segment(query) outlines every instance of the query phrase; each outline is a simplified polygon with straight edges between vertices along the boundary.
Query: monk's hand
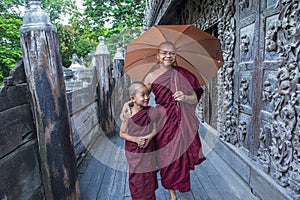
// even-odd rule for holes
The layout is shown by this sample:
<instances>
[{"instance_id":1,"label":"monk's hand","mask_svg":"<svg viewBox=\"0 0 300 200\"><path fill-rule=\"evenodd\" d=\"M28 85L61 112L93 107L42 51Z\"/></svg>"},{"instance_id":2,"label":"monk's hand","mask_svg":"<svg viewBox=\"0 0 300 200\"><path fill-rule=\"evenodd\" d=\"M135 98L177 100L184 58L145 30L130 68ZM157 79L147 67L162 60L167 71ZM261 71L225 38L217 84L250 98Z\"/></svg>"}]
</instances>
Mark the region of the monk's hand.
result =
<instances>
[{"instance_id":1,"label":"monk's hand","mask_svg":"<svg viewBox=\"0 0 300 200\"><path fill-rule=\"evenodd\" d=\"M123 106L120 116L120 119L123 121L131 117L131 111L130 106L132 103L132 101L128 101L130 102L126 102Z\"/></svg>"},{"instance_id":2,"label":"monk's hand","mask_svg":"<svg viewBox=\"0 0 300 200\"><path fill-rule=\"evenodd\" d=\"M147 140L143 137L139 137L137 140L138 147L140 148L144 148L146 141Z\"/></svg>"},{"instance_id":3,"label":"monk's hand","mask_svg":"<svg viewBox=\"0 0 300 200\"><path fill-rule=\"evenodd\" d=\"M145 141L145 145L144 143L143 148L146 148L151 140L150 138L146 137L144 137Z\"/></svg>"},{"instance_id":4,"label":"monk's hand","mask_svg":"<svg viewBox=\"0 0 300 200\"><path fill-rule=\"evenodd\" d=\"M185 100L185 96L183 92L182 91L179 91L175 92L173 96L176 102L177 101L184 101Z\"/></svg>"}]
</instances>

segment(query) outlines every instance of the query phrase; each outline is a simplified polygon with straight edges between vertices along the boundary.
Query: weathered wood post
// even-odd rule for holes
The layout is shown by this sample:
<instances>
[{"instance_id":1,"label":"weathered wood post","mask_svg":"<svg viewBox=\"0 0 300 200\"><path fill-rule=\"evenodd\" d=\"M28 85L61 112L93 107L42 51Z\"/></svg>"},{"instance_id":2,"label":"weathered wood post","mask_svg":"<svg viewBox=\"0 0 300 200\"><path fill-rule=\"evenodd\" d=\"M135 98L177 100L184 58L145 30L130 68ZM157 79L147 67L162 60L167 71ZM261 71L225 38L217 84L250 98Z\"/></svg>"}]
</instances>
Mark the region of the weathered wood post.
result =
<instances>
[{"instance_id":1,"label":"weathered wood post","mask_svg":"<svg viewBox=\"0 0 300 200\"><path fill-rule=\"evenodd\" d=\"M115 115L115 119L119 124L120 122L119 116L123 107L123 104L129 100L129 94L128 89L131 81L129 76L124 72L124 53L125 49L122 47L117 47L115 57L114 55L113 62L113 71L115 82L115 86L114 88L112 101L113 105L113 112Z\"/></svg>"},{"instance_id":2,"label":"weathered wood post","mask_svg":"<svg viewBox=\"0 0 300 200\"><path fill-rule=\"evenodd\" d=\"M31 0L29 3L29 9L25 14L23 20L23 25L20 29L21 35L21 41L26 77L31 96L33 114L35 119L41 166L41 170L46 199L79 199L79 184L76 172L76 163L73 145L71 125L67 103L66 94L61 57L59 50L59 44L56 32L56 28L51 24L49 17L41 8L41 4L39 0Z\"/></svg>"},{"instance_id":3,"label":"weathered wood post","mask_svg":"<svg viewBox=\"0 0 300 200\"><path fill-rule=\"evenodd\" d=\"M97 74L98 86L97 90L98 96L98 105L99 111L98 109L99 122L102 129L106 135L111 135L115 134L115 122L112 110L112 92L114 84L114 81L112 77L112 67L110 59L110 54L107 48L104 43L104 37L100 35L99 40L100 44L97 47L95 54L93 55L95 63Z\"/></svg>"}]
</instances>

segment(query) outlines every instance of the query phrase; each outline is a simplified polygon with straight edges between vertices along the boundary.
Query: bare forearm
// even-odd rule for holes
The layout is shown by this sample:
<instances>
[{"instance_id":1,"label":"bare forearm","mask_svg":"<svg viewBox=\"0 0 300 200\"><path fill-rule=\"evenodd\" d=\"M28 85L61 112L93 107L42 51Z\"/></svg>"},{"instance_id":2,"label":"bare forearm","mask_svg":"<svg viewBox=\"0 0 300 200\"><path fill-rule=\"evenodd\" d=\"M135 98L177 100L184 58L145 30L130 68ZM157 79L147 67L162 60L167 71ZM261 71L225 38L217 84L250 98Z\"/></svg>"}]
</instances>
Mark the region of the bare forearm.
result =
<instances>
[{"instance_id":1,"label":"bare forearm","mask_svg":"<svg viewBox=\"0 0 300 200\"><path fill-rule=\"evenodd\" d=\"M131 142L138 143L138 138L133 136L128 135L128 134L121 131L120 132L120 137L125 140Z\"/></svg>"},{"instance_id":2,"label":"bare forearm","mask_svg":"<svg viewBox=\"0 0 300 200\"><path fill-rule=\"evenodd\" d=\"M184 95L183 100L182 101L189 104L197 104L198 102L198 100L196 94L191 94L193 95Z\"/></svg>"},{"instance_id":3,"label":"bare forearm","mask_svg":"<svg viewBox=\"0 0 300 200\"><path fill-rule=\"evenodd\" d=\"M176 91L178 92L175 92L173 96L174 96L175 100L181 102L179 101L187 103L188 104L197 104L198 102L197 96L195 92L193 92L190 94L185 94L181 91Z\"/></svg>"}]
</instances>

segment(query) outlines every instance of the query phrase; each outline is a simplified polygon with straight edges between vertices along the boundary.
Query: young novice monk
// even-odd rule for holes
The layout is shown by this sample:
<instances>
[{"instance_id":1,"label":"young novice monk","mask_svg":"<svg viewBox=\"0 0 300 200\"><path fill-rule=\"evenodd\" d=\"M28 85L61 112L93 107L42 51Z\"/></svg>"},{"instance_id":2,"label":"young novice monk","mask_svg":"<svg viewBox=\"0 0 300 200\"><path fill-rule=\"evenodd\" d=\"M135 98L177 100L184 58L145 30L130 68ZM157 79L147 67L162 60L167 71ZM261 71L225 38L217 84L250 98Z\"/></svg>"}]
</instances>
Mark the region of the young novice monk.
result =
<instances>
[{"instance_id":1,"label":"young novice monk","mask_svg":"<svg viewBox=\"0 0 300 200\"><path fill-rule=\"evenodd\" d=\"M155 117L154 108L148 106L149 98L149 92L147 88L143 83L137 82L133 82L129 89L130 98L133 103L133 107L131 109L131 117L122 119L120 130L120 137L125 139L125 153L129 167L129 186L131 194L133 200L156 200L155 191L158 187L156 172L155 152L155 140L151 139L156 135L157 131L156 124L153 119Z\"/></svg>"}]
</instances>

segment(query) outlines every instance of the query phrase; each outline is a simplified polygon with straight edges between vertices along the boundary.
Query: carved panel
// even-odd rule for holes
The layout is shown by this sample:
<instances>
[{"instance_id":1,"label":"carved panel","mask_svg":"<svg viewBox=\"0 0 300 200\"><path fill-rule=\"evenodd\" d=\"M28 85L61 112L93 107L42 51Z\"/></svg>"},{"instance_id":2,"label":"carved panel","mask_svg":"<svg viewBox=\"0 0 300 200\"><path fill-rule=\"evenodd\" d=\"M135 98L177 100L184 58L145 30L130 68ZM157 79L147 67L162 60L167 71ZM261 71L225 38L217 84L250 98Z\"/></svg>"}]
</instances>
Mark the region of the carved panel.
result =
<instances>
[{"instance_id":1,"label":"carved panel","mask_svg":"<svg viewBox=\"0 0 300 200\"><path fill-rule=\"evenodd\" d=\"M240 61L243 62L248 62L251 60L253 60L253 50L254 32L254 24L251 24L247 26L240 29L240 36L239 40L240 48Z\"/></svg>"},{"instance_id":2,"label":"carved panel","mask_svg":"<svg viewBox=\"0 0 300 200\"><path fill-rule=\"evenodd\" d=\"M190 17L190 11L188 6L186 4L183 10L182 8L183 12L178 16L180 16L179 20L179 24L189 24L190 20L191 20Z\"/></svg>"},{"instance_id":3,"label":"carved panel","mask_svg":"<svg viewBox=\"0 0 300 200\"><path fill-rule=\"evenodd\" d=\"M239 117L239 123L237 125L237 135L238 141L237 146L242 147L246 147L243 149L249 149L250 142L251 132L248 131L251 130L249 126L250 126L250 120L251 120L249 115L244 114L240 114Z\"/></svg>"},{"instance_id":4,"label":"carved panel","mask_svg":"<svg viewBox=\"0 0 300 200\"><path fill-rule=\"evenodd\" d=\"M276 60L277 56L278 56L276 52L277 52L278 48L279 48L277 42L278 35L277 35L279 23L277 19L278 17L278 15L272 15L274 16L267 17L265 21L266 32L265 33L265 47L264 56L264 60L268 61L272 61Z\"/></svg>"},{"instance_id":5,"label":"carved panel","mask_svg":"<svg viewBox=\"0 0 300 200\"><path fill-rule=\"evenodd\" d=\"M276 0L267 0L267 7L270 8L268 7L272 7L276 6L276 4L280 1Z\"/></svg>"},{"instance_id":6,"label":"carved panel","mask_svg":"<svg viewBox=\"0 0 300 200\"><path fill-rule=\"evenodd\" d=\"M258 161L263 168L263 170L267 173L269 173L271 162L269 147L271 143L270 139L271 133L271 126L269 123L263 122L261 125L259 136L259 147L257 155L258 159Z\"/></svg>"},{"instance_id":7,"label":"carved panel","mask_svg":"<svg viewBox=\"0 0 300 200\"><path fill-rule=\"evenodd\" d=\"M264 77L262 85L262 97L261 101L262 103L262 110L269 113L271 116L271 114L275 107L275 102L274 100L275 94L276 80L275 82L276 72L274 71L265 70L264 73ZM271 121L271 117L267 116L266 120Z\"/></svg>"},{"instance_id":8,"label":"carved panel","mask_svg":"<svg viewBox=\"0 0 300 200\"><path fill-rule=\"evenodd\" d=\"M238 1L239 13L239 19L242 20L243 20L247 18L256 12L257 6L257 1L255 0L240 0Z\"/></svg>"},{"instance_id":9,"label":"carved panel","mask_svg":"<svg viewBox=\"0 0 300 200\"><path fill-rule=\"evenodd\" d=\"M197 13L193 13L192 16L192 20L191 22L195 24L202 29L205 30L207 29L218 22L224 17L224 13L228 13L228 5L231 5L232 3L231 1L227 2L208 0L204 1L192 0L191 5L193 10L196 11L200 11ZM226 4L225 5L225 6L222 5ZM192 7L195 6L194 8ZM224 6L224 11L223 9Z\"/></svg>"},{"instance_id":10,"label":"carved panel","mask_svg":"<svg viewBox=\"0 0 300 200\"><path fill-rule=\"evenodd\" d=\"M244 105L248 105L250 103L249 100L249 81L246 77L242 77L240 81L239 92L239 100L240 104Z\"/></svg>"}]
</instances>

